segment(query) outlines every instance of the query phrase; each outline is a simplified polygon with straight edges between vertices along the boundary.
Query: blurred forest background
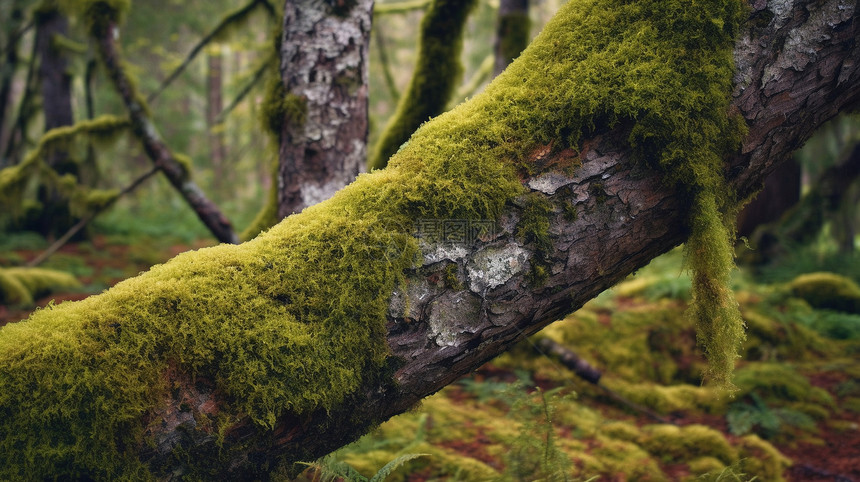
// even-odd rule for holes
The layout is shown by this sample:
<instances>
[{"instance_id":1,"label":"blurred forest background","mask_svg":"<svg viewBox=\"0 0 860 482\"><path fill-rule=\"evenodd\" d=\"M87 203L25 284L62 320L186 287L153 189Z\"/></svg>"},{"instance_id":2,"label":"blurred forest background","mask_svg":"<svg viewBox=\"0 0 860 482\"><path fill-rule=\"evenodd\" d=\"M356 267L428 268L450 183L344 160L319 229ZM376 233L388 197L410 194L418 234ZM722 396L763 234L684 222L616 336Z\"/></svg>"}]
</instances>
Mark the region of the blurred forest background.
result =
<instances>
[{"instance_id":1,"label":"blurred forest background","mask_svg":"<svg viewBox=\"0 0 860 482\"><path fill-rule=\"evenodd\" d=\"M532 339L352 445L310 465L301 478L330 476L357 480L391 472L388 480L757 480L860 480L860 235L860 148L860 117L835 118L796 155L793 165L782 166L739 220L738 270L734 283L749 332L737 373L738 395L732 399L701 386L702 361L691 322L682 316L691 290L676 249ZM5 0L0 3L0 259L0 325L24 319L35 307L86 297L188 249L216 244L210 233L164 176L152 175L152 163L122 120L127 114L78 19L65 17L53 1ZM172 151L186 156L191 177L241 232L265 205L277 148L260 120L267 78L276 75L273 35L279 26L278 2L226 0L151 0L134 2L123 23L119 40L128 71L149 104L151 119ZM419 26L427 1L377 1L370 52L370 151L409 82L416 59ZM467 20L462 58L465 73L449 107L477 93L491 79L499 0L481 0ZM92 119L115 119L43 150L46 132ZM529 15L533 37L564 1L530 0ZM48 257L40 256L77 224L84 227ZM222 20L250 8L254 12L223 29ZM23 169L37 156L40 166Z\"/></svg>"}]
</instances>

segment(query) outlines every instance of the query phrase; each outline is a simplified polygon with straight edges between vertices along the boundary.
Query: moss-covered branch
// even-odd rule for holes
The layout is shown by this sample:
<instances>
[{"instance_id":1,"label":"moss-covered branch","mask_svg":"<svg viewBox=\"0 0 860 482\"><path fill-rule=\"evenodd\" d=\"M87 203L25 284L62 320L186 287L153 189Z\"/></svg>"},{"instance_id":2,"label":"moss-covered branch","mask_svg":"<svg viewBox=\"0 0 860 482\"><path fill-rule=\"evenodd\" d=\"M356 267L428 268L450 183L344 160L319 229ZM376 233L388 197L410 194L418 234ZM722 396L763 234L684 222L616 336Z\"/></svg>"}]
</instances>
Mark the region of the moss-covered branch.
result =
<instances>
[{"instance_id":1,"label":"moss-covered branch","mask_svg":"<svg viewBox=\"0 0 860 482\"><path fill-rule=\"evenodd\" d=\"M128 1L118 0L80 0L70 7L86 21L92 37L96 44L100 59L106 70L109 77L127 109L134 133L140 141L148 157L161 171L219 242L238 243L238 238L229 221L212 201L208 199L196 183L190 179L190 162L181 156L175 154L167 147L150 118L146 102L140 95L134 82L125 71L116 42L119 35L117 23L128 5Z\"/></svg>"},{"instance_id":2,"label":"moss-covered branch","mask_svg":"<svg viewBox=\"0 0 860 482\"><path fill-rule=\"evenodd\" d=\"M374 7L374 15L383 15L404 13L416 10L425 9L431 4L432 0L404 0L399 2L389 3L377 3Z\"/></svg>"},{"instance_id":3,"label":"moss-covered branch","mask_svg":"<svg viewBox=\"0 0 860 482\"><path fill-rule=\"evenodd\" d=\"M387 165L388 160L422 123L443 112L449 99L454 92L462 74L462 65L460 59L463 42L462 38L467 18L469 14L478 3L474 0L434 0L422 19L417 61L410 83L402 97L393 116L382 133L368 161L369 169L381 169Z\"/></svg>"},{"instance_id":4,"label":"moss-covered branch","mask_svg":"<svg viewBox=\"0 0 860 482\"><path fill-rule=\"evenodd\" d=\"M0 431L10 435L0 439L0 478L133 478L178 477L210 479L265 478L276 465L313 459L359 436L380 421L400 412L570 311L694 233L721 229L721 219L708 211L721 195L682 176L689 171L718 175L700 166L702 156L717 158L731 187L744 196L820 124L860 96L860 65L839 61L859 55L857 11L836 0L762 6L751 14L767 18L741 27L737 3L710 2L693 11L672 0L617 3L609 0L571 0L516 61L479 96L422 126L385 169L363 176L329 200L290 217L252 241L239 246L224 245L181 255L96 297L36 312L28 321L0 328ZM741 113L750 130L741 149L730 149L737 130L729 120L732 110ZM689 249L703 249L706 262L723 251L694 241ZM794 42L776 53L778 42L760 42L760 36ZM539 284L530 275L536 259L544 270ZM680 113L691 121L689 127L676 134ZM694 218L716 226L690 227L691 204ZM797 53L816 51L815 61L802 62ZM669 161L670 184L659 161ZM844 65L822 74L821 65ZM737 64L732 85L732 50Z\"/></svg>"},{"instance_id":5,"label":"moss-covered branch","mask_svg":"<svg viewBox=\"0 0 860 482\"><path fill-rule=\"evenodd\" d=\"M226 14L212 30L201 38L192 48L180 65L169 74L157 89L147 97L147 102L153 102L187 67L206 46L213 41L222 40L241 25L247 22L258 9L263 9L272 19L278 16L268 0L250 0L247 4Z\"/></svg>"}]
</instances>

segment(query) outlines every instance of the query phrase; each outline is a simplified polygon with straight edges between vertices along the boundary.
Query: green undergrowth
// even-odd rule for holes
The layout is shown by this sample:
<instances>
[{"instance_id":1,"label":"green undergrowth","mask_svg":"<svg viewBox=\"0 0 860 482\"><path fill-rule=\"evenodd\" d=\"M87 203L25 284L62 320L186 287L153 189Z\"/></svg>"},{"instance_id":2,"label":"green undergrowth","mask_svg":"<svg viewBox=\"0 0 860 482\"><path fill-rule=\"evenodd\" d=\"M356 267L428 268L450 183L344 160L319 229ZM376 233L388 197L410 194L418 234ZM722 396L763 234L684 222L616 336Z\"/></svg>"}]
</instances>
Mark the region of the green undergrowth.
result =
<instances>
[{"instance_id":1,"label":"green undergrowth","mask_svg":"<svg viewBox=\"0 0 860 482\"><path fill-rule=\"evenodd\" d=\"M628 418L614 419L574 396L569 389L529 390L519 382L504 383L486 380L474 382L496 384L493 398L482 401L464 396L458 383L424 401L419 411L402 415L383 424L374 432L329 456L368 477L389 461L410 453L425 453L430 455L409 462L386 480L403 481L419 477L432 480L557 480L580 481L619 477L629 480L677 480L678 466L686 475L680 480L690 480L729 470L766 480L780 480L790 461L765 440L754 434L732 437L713 428L698 424L682 426L636 422ZM676 469L670 473L665 469L670 465Z\"/></svg>"}]
</instances>

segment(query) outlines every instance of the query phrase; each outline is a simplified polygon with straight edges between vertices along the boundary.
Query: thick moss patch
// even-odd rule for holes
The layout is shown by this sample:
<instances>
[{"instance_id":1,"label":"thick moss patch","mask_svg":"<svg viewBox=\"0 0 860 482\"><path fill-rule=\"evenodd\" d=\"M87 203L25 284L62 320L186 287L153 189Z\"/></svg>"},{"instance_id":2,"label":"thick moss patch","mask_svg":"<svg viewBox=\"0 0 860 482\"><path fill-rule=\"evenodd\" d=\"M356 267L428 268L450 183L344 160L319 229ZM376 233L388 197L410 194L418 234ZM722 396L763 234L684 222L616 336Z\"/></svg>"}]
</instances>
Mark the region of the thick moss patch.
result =
<instances>
[{"instance_id":1,"label":"thick moss patch","mask_svg":"<svg viewBox=\"0 0 860 482\"><path fill-rule=\"evenodd\" d=\"M821 309L828 309L860 314L860 287L851 279L833 273L819 272L799 276L790 283L789 287L793 295L805 300L813 307Z\"/></svg>"}]
</instances>

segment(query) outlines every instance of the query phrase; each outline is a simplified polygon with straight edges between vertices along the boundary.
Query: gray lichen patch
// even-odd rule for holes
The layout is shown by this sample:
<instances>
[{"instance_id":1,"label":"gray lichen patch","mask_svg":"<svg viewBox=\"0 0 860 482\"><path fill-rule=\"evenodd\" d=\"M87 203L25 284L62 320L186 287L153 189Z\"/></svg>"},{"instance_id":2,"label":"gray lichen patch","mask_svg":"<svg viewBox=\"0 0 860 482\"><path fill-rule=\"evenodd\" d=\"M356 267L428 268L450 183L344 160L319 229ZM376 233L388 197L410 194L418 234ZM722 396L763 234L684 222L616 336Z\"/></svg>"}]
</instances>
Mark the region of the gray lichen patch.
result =
<instances>
[{"instance_id":1,"label":"gray lichen patch","mask_svg":"<svg viewBox=\"0 0 860 482\"><path fill-rule=\"evenodd\" d=\"M464 244L447 244L429 243L427 244L421 244L423 259L423 264L425 266L447 260L448 261L458 262L464 258L469 254L469 250Z\"/></svg>"},{"instance_id":2,"label":"gray lichen patch","mask_svg":"<svg viewBox=\"0 0 860 482\"><path fill-rule=\"evenodd\" d=\"M557 190L574 182L574 179L559 172L551 171L533 178L528 181L528 187L546 194L551 195L555 194Z\"/></svg>"},{"instance_id":3,"label":"gray lichen patch","mask_svg":"<svg viewBox=\"0 0 860 482\"><path fill-rule=\"evenodd\" d=\"M481 304L477 296L469 292L460 291L458 292L448 292L432 301L430 305L430 314L428 318L428 324L430 328L429 336L439 347L450 346L457 346L465 335L474 333L474 321L479 317Z\"/></svg>"},{"instance_id":4,"label":"gray lichen patch","mask_svg":"<svg viewBox=\"0 0 860 482\"><path fill-rule=\"evenodd\" d=\"M528 251L515 244L508 244L500 248L488 247L479 252L467 263L467 271L470 290L476 293L482 293L486 290L495 288L505 283L514 276L525 271L530 257Z\"/></svg>"}]
</instances>

